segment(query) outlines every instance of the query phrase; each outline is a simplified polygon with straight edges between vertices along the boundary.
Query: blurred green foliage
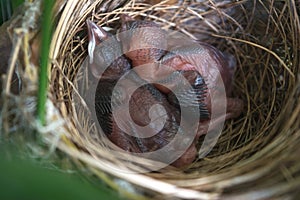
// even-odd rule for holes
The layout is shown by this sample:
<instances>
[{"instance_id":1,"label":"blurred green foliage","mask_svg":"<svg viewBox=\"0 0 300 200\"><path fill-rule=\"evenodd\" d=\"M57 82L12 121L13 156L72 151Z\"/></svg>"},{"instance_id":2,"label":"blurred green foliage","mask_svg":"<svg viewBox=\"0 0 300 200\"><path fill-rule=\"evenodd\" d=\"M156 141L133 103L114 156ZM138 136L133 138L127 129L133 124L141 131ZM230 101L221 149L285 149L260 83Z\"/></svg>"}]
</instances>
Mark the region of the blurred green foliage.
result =
<instances>
[{"instance_id":1,"label":"blurred green foliage","mask_svg":"<svg viewBox=\"0 0 300 200\"><path fill-rule=\"evenodd\" d=\"M12 0L11 2L13 10L13 11L25 1L23 0ZM9 1L11 0L7 0Z\"/></svg>"},{"instance_id":2,"label":"blurred green foliage","mask_svg":"<svg viewBox=\"0 0 300 200\"><path fill-rule=\"evenodd\" d=\"M47 169L32 163L31 161L18 158L16 158L16 153L12 154L11 150L6 150L2 146L0 156L0 199L11 200L17 200L21 199L25 200L30 199L32 200L37 199L50 200L54 199L59 200L70 199L74 200L89 199L120 199L119 195L108 188L104 187L97 187L76 174L69 174ZM2 153L6 151L6 154Z\"/></svg>"},{"instance_id":3,"label":"blurred green foliage","mask_svg":"<svg viewBox=\"0 0 300 200\"><path fill-rule=\"evenodd\" d=\"M9 19L10 19L10 16L11 18L13 12L12 7L11 1L9 0L0 0L0 4L1 10L0 8L1 13L0 24L1 24Z\"/></svg>"},{"instance_id":4,"label":"blurred green foliage","mask_svg":"<svg viewBox=\"0 0 300 200\"><path fill-rule=\"evenodd\" d=\"M12 15L14 10L24 2L24 0L0 0L0 25L4 22L10 19Z\"/></svg>"},{"instance_id":5,"label":"blurred green foliage","mask_svg":"<svg viewBox=\"0 0 300 200\"><path fill-rule=\"evenodd\" d=\"M119 195L111 189L101 184L99 179L99 184L94 184L89 182L75 174L69 174L47 169L31 162L31 161L18 158L18 153L11 148L4 144L4 142L0 136L0 199L10 200L29 199L33 200L38 199L50 200L55 199L59 200L62 199L71 199L75 200L88 199L122 199ZM25 0L0 0L0 25L4 22L9 20L16 8L22 4ZM48 58L48 53L51 36L50 15L50 9L48 9L49 12L44 13L43 20L46 24L42 27L45 29L43 35L43 41L47 40L42 43L46 46L42 52L41 63L44 59L44 65L46 65ZM45 0L44 2L46 7L53 4L54 0ZM44 78L47 78L46 68L42 71ZM42 88L41 95L45 95L46 91L46 88Z\"/></svg>"}]
</instances>

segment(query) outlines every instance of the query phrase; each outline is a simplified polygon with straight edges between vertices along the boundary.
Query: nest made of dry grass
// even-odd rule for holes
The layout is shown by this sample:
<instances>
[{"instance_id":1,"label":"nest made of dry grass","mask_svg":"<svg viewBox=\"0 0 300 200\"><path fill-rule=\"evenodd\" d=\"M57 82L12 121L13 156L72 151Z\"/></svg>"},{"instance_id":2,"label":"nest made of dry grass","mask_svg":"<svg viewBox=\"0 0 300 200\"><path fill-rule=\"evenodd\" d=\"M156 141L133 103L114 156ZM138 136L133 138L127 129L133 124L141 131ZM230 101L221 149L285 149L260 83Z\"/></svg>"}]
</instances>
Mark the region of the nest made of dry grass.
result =
<instances>
[{"instance_id":1,"label":"nest made of dry grass","mask_svg":"<svg viewBox=\"0 0 300 200\"><path fill-rule=\"evenodd\" d=\"M300 164L298 160L300 151L298 145L300 141L299 60L299 36L300 32L299 15L299 7L294 0L288 1L185 1L163 1L158 4L154 1L144 2L132 0L128 1L75 0L73 1L59 1L50 56L51 60L48 111L48 130L35 125L43 133L39 136L49 146L65 153L82 164L95 175L130 198L149 197L153 198L230 199L262 199L291 197L300 186ZM152 162L137 158L135 163L124 165L121 154L110 154L89 118L89 113L84 103L75 106L72 94L81 97L76 92L76 84L74 80L87 55L87 34L85 21L89 18L101 26L111 27L113 32L120 26L120 14L125 14L142 19L153 20L164 28L177 30L194 39L205 41L236 57L238 65L235 75L234 96L241 98L246 104L243 114L239 119L227 121L217 144L206 158L199 160L186 169L180 170L169 167L160 172L141 174L135 173L141 168L136 163L143 162L151 166ZM127 169L133 173L122 173L117 169ZM127 182L126 187L119 185L119 180ZM26 115L31 112L26 110ZM24 99L35 101L29 98Z\"/></svg>"}]
</instances>

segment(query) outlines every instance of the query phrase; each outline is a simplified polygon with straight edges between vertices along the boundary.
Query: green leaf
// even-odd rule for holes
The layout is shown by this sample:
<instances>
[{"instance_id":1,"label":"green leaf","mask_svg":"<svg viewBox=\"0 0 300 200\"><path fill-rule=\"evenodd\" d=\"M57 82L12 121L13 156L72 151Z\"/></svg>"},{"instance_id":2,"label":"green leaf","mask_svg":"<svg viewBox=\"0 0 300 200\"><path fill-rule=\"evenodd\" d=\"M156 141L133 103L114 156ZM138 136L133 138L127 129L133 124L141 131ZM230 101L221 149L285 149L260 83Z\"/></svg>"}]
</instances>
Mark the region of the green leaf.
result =
<instances>
[{"instance_id":1,"label":"green leaf","mask_svg":"<svg viewBox=\"0 0 300 200\"><path fill-rule=\"evenodd\" d=\"M91 199L120 199L119 195L106 187L97 187L89 182L83 180L73 174L67 174L33 165L31 162L14 158L9 160L0 155L0 194L0 199L18 200L21 199L25 200L28 199L59 200L70 199L74 200Z\"/></svg>"},{"instance_id":2,"label":"green leaf","mask_svg":"<svg viewBox=\"0 0 300 200\"><path fill-rule=\"evenodd\" d=\"M49 52L52 34L52 26L53 28L52 19L52 10L55 3L55 1L51 0L44 0L43 3L43 9L42 24L41 28L42 32L41 55L41 64L39 76L39 82L38 99L37 112L38 118L42 124L45 124L45 118L46 110L45 106L47 98L48 74L47 76L49 57Z\"/></svg>"}]
</instances>

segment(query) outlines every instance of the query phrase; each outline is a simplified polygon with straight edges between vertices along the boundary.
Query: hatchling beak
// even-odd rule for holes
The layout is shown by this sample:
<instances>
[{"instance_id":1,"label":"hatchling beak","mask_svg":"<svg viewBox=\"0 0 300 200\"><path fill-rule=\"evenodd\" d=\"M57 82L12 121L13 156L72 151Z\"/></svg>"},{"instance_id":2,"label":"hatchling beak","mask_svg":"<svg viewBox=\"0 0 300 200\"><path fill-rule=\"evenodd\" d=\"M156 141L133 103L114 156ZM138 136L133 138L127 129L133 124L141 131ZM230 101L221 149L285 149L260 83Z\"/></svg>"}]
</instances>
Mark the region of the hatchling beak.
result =
<instances>
[{"instance_id":1,"label":"hatchling beak","mask_svg":"<svg viewBox=\"0 0 300 200\"><path fill-rule=\"evenodd\" d=\"M89 19L87 20L86 21L88 29L88 37L90 42L93 41L95 42L95 45L97 45L103 41L104 40L108 38L108 36L105 30L90 20Z\"/></svg>"}]
</instances>

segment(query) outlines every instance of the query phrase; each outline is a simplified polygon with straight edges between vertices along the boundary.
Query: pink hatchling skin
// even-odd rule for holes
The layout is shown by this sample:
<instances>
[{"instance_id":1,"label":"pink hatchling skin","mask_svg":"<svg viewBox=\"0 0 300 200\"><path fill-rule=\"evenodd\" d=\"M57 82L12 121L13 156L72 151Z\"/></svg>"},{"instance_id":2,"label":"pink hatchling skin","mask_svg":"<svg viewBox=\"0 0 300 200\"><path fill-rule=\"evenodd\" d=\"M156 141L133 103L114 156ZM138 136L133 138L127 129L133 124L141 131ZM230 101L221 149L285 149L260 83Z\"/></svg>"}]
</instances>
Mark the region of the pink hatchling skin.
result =
<instances>
[{"instance_id":1,"label":"pink hatchling skin","mask_svg":"<svg viewBox=\"0 0 300 200\"><path fill-rule=\"evenodd\" d=\"M112 64L106 74L114 74L114 69L116 69L116 76L107 76L107 80L119 78L122 74L119 74L121 68L120 64L125 63L126 67L125 72L129 70L128 63L130 63L138 76L143 80L147 82L152 82L159 81L171 75L173 71L185 71L190 73L181 73L187 79L190 84L195 83L198 76L203 76L207 85L208 91L204 96L202 101L210 115L212 110L211 99L211 93L218 94L218 81L221 77L225 92L225 99L219 100L222 105L226 100L226 113L213 119L210 117L199 121L198 131L192 143L181 157L171 164L176 167L183 167L192 163L197 158L197 150L196 145L200 136L205 134L215 127L225 119L231 119L239 116L243 109L243 103L240 99L231 97L232 89L232 84L235 65L231 56L224 56L224 54L212 46L205 43L194 42L194 44L182 45L174 45L173 41L168 42L164 31L157 26L154 22L144 21L134 21L127 17L123 17L121 31L144 27L156 27L155 32L144 32L134 31L130 38L125 40L121 40L123 50L126 56L118 59ZM172 104L166 98L172 89L176 87L176 81L165 82L170 89L165 88L159 84L154 84L147 89L143 88L139 88L132 98L130 112L134 122L140 125L147 125L149 119L147 116L148 109L144 109L154 104L159 103L165 107L168 113L169 120L169 124L179 125L180 114ZM125 133L116 125L115 121L111 117L111 132L107 135L110 140L119 147L126 151L140 153L157 150L163 147L171 141L176 133L168 131L168 123L163 130L155 136L145 139L138 139ZM93 63L91 71L97 69L97 63ZM140 65L146 65L146 68L139 70ZM142 45L146 48L141 48L137 50L132 50ZM145 106L139 103L144 99ZM98 96L104 95L99 92ZM123 111L121 106L119 112Z\"/></svg>"},{"instance_id":2,"label":"pink hatchling skin","mask_svg":"<svg viewBox=\"0 0 300 200\"><path fill-rule=\"evenodd\" d=\"M152 137L144 138L139 138L139 132L134 132L134 124L126 122L130 130L132 130L130 135L122 130L116 123L116 119L112 117L111 112L108 108L111 102L106 100L112 91L115 83L123 75L130 70L130 63L128 59L122 56L114 60L114 61L104 72L100 78L95 96L95 106L97 117L101 127L109 140L120 148L128 152L141 153L154 151L162 148L170 142L174 138L180 123L180 114L179 110L169 103L166 96L150 84L144 87L141 87L136 90L130 98L128 95L129 91L127 91L128 87L121 87L120 95L118 100L122 101L126 99L130 99L129 108L129 112L134 123L140 126L145 126L149 124L150 120L148 113L152 105L159 104L163 106L167 114L166 123L162 130L161 130ZM98 73L99 69L104 66L106 62L105 58L112 58L117 56L121 46L119 45L114 46L113 51L108 47L99 48L102 41L108 39L109 35L100 27L90 21L87 21L88 25L89 37L90 42L96 42L95 48L92 52L95 61L89 64L90 71L93 76L99 78ZM189 150L180 157L172 166L180 167L188 165L195 159L197 154L194 142L189 149L193 149L193 151ZM122 117L127 108L121 104L115 106L115 117ZM127 81L136 82L137 85L143 81L138 75L134 75ZM143 135L148 134L143 131ZM153 127L153 131L155 131L155 127ZM159 114L158 110L155 111Z\"/></svg>"},{"instance_id":3,"label":"pink hatchling skin","mask_svg":"<svg viewBox=\"0 0 300 200\"><path fill-rule=\"evenodd\" d=\"M164 68L164 66L170 67L174 70L195 70L199 72L204 79L210 91L205 95L204 102L210 114L212 110L210 92L213 93L218 97L218 81L221 78L225 92L225 99L220 100L220 104L224 104L224 100L226 101L226 111L225 116L220 116L214 119L200 120L198 131L194 142L180 158L171 165L180 167L193 162L197 154L196 144L200 136L206 134L209 128L211 130L224 120L238 117L243 110L244 104L241 99L232 97L233 83L233 78L236 65L234 58L230 55L225 55L220 51L214 47L206 43L195 41L186 45L178 45L172 40L168 41L164 30L160 29L158 25L153 22L143 21L135 21L127 17L123 18L122 27L122 31L139 28L149 27L156 28L153 32L147 31L134 31L131 36L131 40L124 45L123 49L127 57L132 60L132 64L139 76L148 81L159 81L162 77L166 77L172 73L169 69ZM153 84L163 93L167 94L171 91L158 84ZM141 70L137 67L148 64L151 67ZM169 88L175 87L175 83L168 83ZM134 50L140 47L143 42L144 49ZM189 82L193 82L186 77ZM152 48L156 46L161 48Z\"/></svg>"},{"instance_id":4,"label":"pink hatchling skin","mask_svg":"<svg viewBox=\"0 0 300 200\"><path fill-rule=\"evenodd\" d=\"M166 77L171 73L169 69L170 67L174 70L196 70L204 78L209 90L204 101L210 113L211 113L211 102L210 91L214 92L217 97L219 88L218 80L222 80L226 94L226 110L227 108L225 119L228 119L238 117L242 112L244 105L241 99L231 97L232 95L233 78L236 65L234 58L230 55L225 55L220 51L214 47L206 43L195 41L185 45L177 45L175 40L168 40L168 39L164 30L160 29L158 25L153 22L137 20L134 20L128 17L123 17L121 30L124 31L132 29L136 29L137 30L132 32L131 39L125 41L125 45L123 45L123 49L127 57L132 60L133 67L136 67L136 71L139 75L141 77L148 81L159 81L162 77ZM167 93L171 91L157 84L155 85L162 93ZM140 31L136 28L144 28L146 27L155 28L153 32L149 31ZM139 70L139 66L151 63L151 65L147 69ZM140 43L144 43L145 49L134 50L141 46ZM170 88L175 87L174 83L169 83ZM221 103L224 104L223 98ZM156 48L152 47L159 47L162 49Z\"/></svg>"}]
</instances>

